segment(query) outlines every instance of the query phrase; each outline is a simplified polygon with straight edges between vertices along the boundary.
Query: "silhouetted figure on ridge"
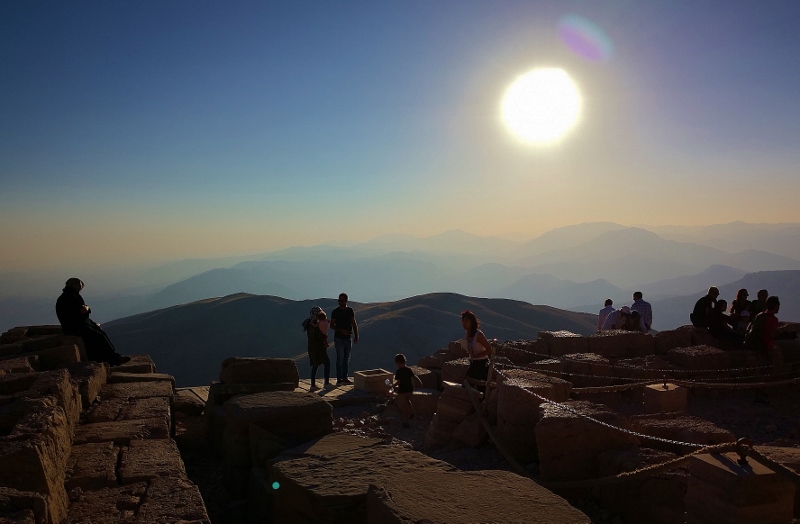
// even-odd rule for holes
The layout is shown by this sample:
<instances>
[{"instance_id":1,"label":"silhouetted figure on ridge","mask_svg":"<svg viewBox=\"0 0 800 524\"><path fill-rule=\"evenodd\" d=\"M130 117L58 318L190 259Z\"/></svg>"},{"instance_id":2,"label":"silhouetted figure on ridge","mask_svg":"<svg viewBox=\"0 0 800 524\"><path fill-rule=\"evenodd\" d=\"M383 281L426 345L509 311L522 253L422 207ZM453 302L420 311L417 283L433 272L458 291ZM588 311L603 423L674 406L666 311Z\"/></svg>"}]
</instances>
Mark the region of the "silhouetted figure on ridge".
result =
<instances>
[{"instance_id":1,"label":"silhouetted figure on ridge","mask_svg":"<svg viewBox=\"0 0 800 524\"><path fill-rule=\"evenodd\" d=\"M606 319L610 313L614 311L613 302L611 298L606 299L604 304L604 308L599 311L598 316L597 330L598 332L602 331Z\"/></svg>"},{"instance_id":2,"label":"silhouetted figure on ridge","mask_svg":"<svg viewBox=\"0 0 800 524\"><path fill-rule=\"evenodd\" d=\"M639 290L633 293L632 297L634 301L630 307L631 311L638 312L640 315L640 326L639 330L645 333L650 331L652 324L652 307L650 303L643 300L643 294Z\"/></svg>"},{"instance_id":3,"label":"silhouetted figure on ridge","mask_svg":"<svg viewBox=\"0 0 800 524\"><path fill-rule=\"evenodd\" d=\"M330 326L334 331L334 343L337 355L336 366L337 381L336 385L348 385L352 384L348 377L348 368L353 344L358 344L359 340L358 328L353 309L347 306L349 296L345 293L341 293L338 298L338 307L333 310L331 314L331 322ZM355 337L351 340L351 335Z\"/></svg>"},{"instance_id":4,"label":"silhouetted figure on ridge","mask_svg":"<svg viewBox=\"0 0 800 524\"><path fill-rule=\"evenodd\" d=\"M116 352L113 344L100 326L89 318L91 310L85 303L80 293L84 286L84 282L77 278L69 278L61 294L56 303L56 313L64 333L71 336L80 336L83 340L88 360L108 363L112 365L120 365L130 361L130 357L122 356Z\"/></svg>"},{"instance_id":5,"label":"silhouetted figure on ridge","mask_svg":"<svg viewBox=\"0 0 800 524\"><path fill-rule=\"evenodd\" d=\"M716 306L717 299L720 293L718 288L713 286L708 289L707 294L698 300L695 305L693 311L690 315L690 320L695 327L708 328L708 318Z\"/></svg>"}]
</instances>

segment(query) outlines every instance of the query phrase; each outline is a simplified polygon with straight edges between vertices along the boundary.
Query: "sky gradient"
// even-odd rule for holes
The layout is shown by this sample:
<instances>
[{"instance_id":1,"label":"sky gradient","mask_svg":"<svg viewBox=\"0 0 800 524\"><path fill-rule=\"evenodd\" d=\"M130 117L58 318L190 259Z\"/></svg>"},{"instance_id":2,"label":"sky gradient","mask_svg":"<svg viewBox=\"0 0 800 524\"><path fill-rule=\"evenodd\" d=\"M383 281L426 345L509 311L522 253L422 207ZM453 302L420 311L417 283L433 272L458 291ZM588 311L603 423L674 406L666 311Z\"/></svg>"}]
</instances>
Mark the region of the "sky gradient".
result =
<instances>
[{"instance_id":1,"label":"sky gradient","mask_svg":"<svg viewBox=\"0 0 800 524\"><path fill-rule=\"evenodd\" d=\"M730 222L800 222L800 30L799 1L526 1L281 2L184 0L79 2L8 0L0 3L0 241L0 270L93 263L144 262L200 256L257 253L286 246L359 240L391 232L425 236L456 228L482 235L522 234L532 237L558 226L593 221L659 225L695 225ZM501 96L516 77L536 67L559 67L572 77L584 98L580 123L564 140L548 148L534 147L515 138L500 121ZM614 49L606 61L589 60L574 53L559 37L559 23L567 14L585 18L607 35Z\"/></svg>"}]
</instances>

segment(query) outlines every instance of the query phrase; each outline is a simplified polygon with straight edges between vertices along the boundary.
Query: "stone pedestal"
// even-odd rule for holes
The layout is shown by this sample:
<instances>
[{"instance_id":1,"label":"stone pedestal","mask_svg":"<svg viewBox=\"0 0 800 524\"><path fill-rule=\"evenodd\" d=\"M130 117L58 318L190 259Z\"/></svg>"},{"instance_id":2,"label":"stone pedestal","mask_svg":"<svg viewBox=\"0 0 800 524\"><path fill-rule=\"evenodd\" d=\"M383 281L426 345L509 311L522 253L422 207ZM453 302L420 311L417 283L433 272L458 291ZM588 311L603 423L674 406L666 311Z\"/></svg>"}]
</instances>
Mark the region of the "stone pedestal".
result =
<instances>
[{"instance_id":1,"label":"stone pedestal","mask_svg":"<svg viewBox=\"0 0 800 524\"><path fill-rule=\"evenodd\" d=\"M705 454L693 456L689 463L690 476L685 502L685 524L791 524L793 516L793 505L795 486L791 481L751 458L744 465L737 463L738 455L734 453L724 454Z\"/></svg>"},{"instance_id":2,"label":"stone pedestal","mask_svg":"<svg viewBox=\"0 0 800 524\"><path fill-rule=\"evenodd\" d=\"M392 373L383 369L373 369L354 372L354 388L383 396L388 396L390 387L386 383L387 378L391 384L395 376Z\"/></svg>"},{"instance_id":3,"label":"stone pedestal","mask_svg":"<svg viewBox=\"0 0 800 524\"><path fill-rule=\"evenodd\" d=\"M650 413L685 412L687 409L688 389L670 383L647 385L643 391L643 407L645 413Z\"/></svg>"}]
</instances>

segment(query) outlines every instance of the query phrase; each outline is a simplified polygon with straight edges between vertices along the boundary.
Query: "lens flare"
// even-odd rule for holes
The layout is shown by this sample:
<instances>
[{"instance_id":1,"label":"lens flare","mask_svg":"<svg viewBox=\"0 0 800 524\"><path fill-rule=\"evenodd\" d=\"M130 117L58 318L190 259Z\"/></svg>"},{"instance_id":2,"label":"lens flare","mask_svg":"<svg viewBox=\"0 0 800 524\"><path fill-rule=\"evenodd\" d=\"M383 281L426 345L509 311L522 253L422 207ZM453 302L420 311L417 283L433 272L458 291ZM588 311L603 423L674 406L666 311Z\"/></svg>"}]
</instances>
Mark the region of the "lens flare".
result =
<instances>
[{"instance_id":1,"label":"lens flare","mask_svg":"<svg viewBox=\"0 0 800 524\"><path fill-rule=\"evenodd\" d=\"M276 481L272 483L272 487L274 490L278 490L280 487L280 483Z\"/></svg>"},{"instance_id":2,"label":"lens flare","mask_svg":"<svg viewBox=\"0 0 800 524\"><path fill-rule=\"evenodd\" d=\"M584 59L594 62L608 62L612 57L614 48L610 39L602 29L586 18L571 14L563 16L559 23L559 34L564 44L573 52Z\"/></svg>"}]
</instances>

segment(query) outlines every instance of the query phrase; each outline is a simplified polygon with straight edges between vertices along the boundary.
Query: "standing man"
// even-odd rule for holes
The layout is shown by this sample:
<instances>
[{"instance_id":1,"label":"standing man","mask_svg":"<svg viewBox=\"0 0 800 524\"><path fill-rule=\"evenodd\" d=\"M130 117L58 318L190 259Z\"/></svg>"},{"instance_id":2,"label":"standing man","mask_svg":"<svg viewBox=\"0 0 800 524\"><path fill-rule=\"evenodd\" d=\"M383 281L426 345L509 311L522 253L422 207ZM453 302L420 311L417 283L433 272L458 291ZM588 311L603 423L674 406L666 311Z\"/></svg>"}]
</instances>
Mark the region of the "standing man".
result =
<instances>
[{"instance_id":1,"label":"standing man","mask_svg":"<svg viewBox=\"0 0 800 524\"><path fill-rule=\"evenodd\" d=\"M337 385L352 384L348 377L348 368L351 352L351 334L355 335L352 344L357 344L359 340L358 328L352 308L347 306L348 296L346 293L341 293L338 298L338 307L333 310L331 314L331 326L334 330L334 342L337 358L336 363Z\"/></svg>"},{"instance_id":2,"label":"standing man","mask_svg":"<svg viewBox=\"0 0 800 524\"><path fill-rule=\"evenodd\" d=\"M597 331L599 332L603 330L603 326L608 315L613 311L614 311L612 299L609 298L605 300L604 306L605 307L599 311L598 316Z\"/></svg>"},{"instance_id":3,"label":"standing man","mask_svg":"<svg viewBox=\"0 0 800 524\"><path fill-rule=\"evenodd\" d=\"M639 312L640 316L640 330L646 334L650 331L652 324L652 309L651 304L643 300L643 296L642 292L638 291L633 293L632 297L634 301L630 308L633 311Z\"/></svg>"}]
</instances>

